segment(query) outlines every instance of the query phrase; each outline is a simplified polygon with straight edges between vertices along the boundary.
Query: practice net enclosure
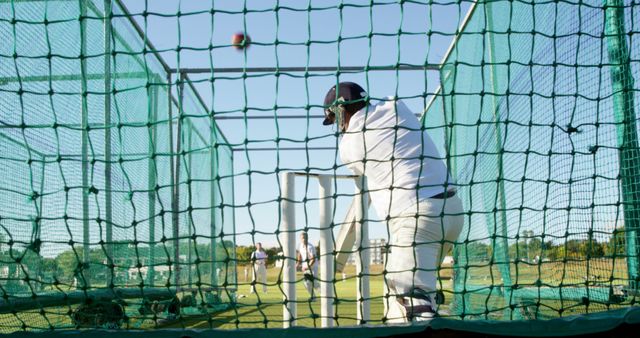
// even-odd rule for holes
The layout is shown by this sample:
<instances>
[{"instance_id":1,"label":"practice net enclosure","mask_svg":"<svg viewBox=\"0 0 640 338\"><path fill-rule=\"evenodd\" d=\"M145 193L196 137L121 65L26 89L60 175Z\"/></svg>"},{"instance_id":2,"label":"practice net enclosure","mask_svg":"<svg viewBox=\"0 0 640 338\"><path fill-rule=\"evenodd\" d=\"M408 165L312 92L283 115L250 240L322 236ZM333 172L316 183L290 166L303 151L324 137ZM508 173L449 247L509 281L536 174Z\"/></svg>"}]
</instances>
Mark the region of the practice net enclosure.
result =
<instances>
[{"instance_id":1,"label":"practice net enclosure","mask_svg":"<svg viewBox=\"0 0 640 338\"><path fill-rule=\"evenodd\" d=\"M640 111L640 3L632 0L325 1L251 1L0 0L0 333L96 329L153 330L171 337L174 328L221 329L379 325L402 333L416 331L415 326L393 326L389 308L402 297L388 283L388 261L394 250L392 219L380 217L372 207L367 179L350 171L340 156L341 132L334 126L324 126L326 90L343 81L359 82L371 103L402 102L419 120L420 131L431 137L453 181L451 189L463 204L464 229L434 269L438 286L429 295L435 315L432 327L510 334L544 322L557 335L572 333L559 318L601 318L597 323L622 323L638 304L640 277L640 153L637 122ZM581 333L597 332L605 326L583 325ZM362 335L382 334L362 327ZM472 327L468 322L494 325Z\"/></svg>"}]
</instances>

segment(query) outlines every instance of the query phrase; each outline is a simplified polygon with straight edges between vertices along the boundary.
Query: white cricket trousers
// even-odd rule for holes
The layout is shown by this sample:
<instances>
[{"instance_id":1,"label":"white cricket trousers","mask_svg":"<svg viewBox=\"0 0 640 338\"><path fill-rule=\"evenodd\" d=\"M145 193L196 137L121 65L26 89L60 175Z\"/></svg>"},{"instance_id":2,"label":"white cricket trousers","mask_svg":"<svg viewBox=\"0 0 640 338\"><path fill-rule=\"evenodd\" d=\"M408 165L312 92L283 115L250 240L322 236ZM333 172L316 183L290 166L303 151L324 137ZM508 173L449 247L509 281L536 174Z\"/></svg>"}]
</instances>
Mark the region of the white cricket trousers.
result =
<instances>
[{"instance_id":1,"label":"white cricket trousers","mask_svg":"<svg viewBox=\"0 0 640 338\"><path fill-rule=\"evenodd\" d=\"M304 271L303 276L303 282L305 287L313 299L319 294L316 294L315 290L319 289L319 283L317 278L319 277L318 272L318 266L317 261L312 267Z\"/></svg>"},{"instance_id":2,"label":"white cricket trousers","mask_svg":"<svg viewBox=\"0 0 640 338\"><path fill-rule=\"evenodd\" d=\"M410 208L400 216L390 220L389 225L391 251L389 255L386 268L388 272L386 279L391 293L387 318L392 322L405 322L407 319L395 296L404 296L410 294L415 289L419 289L429 294L433 300L435 295L437 279L437 268L456 240L462 229L464 221L462 202L459 197L456 195L445 199L427 199L420 201L417 207ZM434 311L436 304L432 304Z\"/></svg>"},{"instance_id":3,"label":"white cricket trousers","mask_svg":"<svg viewBox=\"0 0 640 338\"><path fill-rule=\"evenodd\" d=\"M261 284L262 286L263 292L267 292L267 270L265 264L256 264L258 263L254 264L253 275L251 288L251 292L254 293L256 292L256 285Z\"/></svg>"}]
</instances>

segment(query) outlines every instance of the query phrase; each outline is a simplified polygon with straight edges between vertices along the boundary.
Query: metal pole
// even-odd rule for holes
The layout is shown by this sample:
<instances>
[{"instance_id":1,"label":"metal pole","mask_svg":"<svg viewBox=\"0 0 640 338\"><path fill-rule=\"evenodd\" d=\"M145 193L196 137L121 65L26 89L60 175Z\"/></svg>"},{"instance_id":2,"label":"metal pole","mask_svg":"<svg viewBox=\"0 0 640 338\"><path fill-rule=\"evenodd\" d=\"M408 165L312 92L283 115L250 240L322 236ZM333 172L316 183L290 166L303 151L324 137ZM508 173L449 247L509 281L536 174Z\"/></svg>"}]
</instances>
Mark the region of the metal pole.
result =
<instances>
[{"instance_id":1,"label":"metal pole","mask_svg":"<svg viewBox=\"0 0 640 338\"><path fill-rule=\"evenodd\" d=\"M176 240L177 240L175 228L177 228L177 218L174 216L176 200L175 202L176 194L175 169L175 155L173 141L174 143L173 117L172 82L172 77L170 73L167 76L168 89L167 87L168 101L169 144L171 156L170 157L170 166L169 168L171 180L171 201L172 233L174 240L174 253L177 249ZM176 268L177 266L177 261L173 262L174 270L174 279L177 284L178 281ZM175 261L175 253L174 255L174 259Z\"/></svg>"},{"instance_id":2,"label":"metal pole","mask_svg":"<svg viewBox=\"0 0 640 338\"><path fill-rule=\"evenodd\" d=\"M123 13L125 17L133 27L140 37L145 43L149 48L148 48L153 54L160 63L167 74L170 79L171 73L171 69L165 61L157 51L155 47L147 37L146 33L140 26L136 20L135 15L130 13L128 9L125 5L122 0L114 0L119 6Z\"/></svg>"},{"instance_id":3,"label":"metal pole","mask_svg":"<svg viewBox=\"0 0 640 338\"><path fill-rule=\"evenodd\" d=\"M370 256L369 249L370 245L369 240L367 216L368 212L368 195L366 192L366 180L364 176L359 179L355 179L356 186L354 198L360 202L356 204L356 243L358 247L356 254L357 292L357 324L367 324L370 320L370 281L369 274Z\"/></svg>"},{"instance_id":4,"label":"metal pole","mask_svg":"<svg viewBox=\"0 0 640 338\"><path fill-rule=\"evenodd\" d=\"M83 75L81 82L81 102L82 135L81 146L82 160L81 164L82 176L82 208L83 240L83 265L80 275L83 285L83 290L90 287L89 259L90 249L89 209L88 202L89 186L88 159L88 104L87 81ZM80 4L81 42L81 53L82 57L80 61L82 75L86 74L87 70L86 59L87 31L86 17L87 13L86 0L81 0Z\"/></svg>"},{"instance_id":5,"label":"metal pole","mask_svg":"<svg viewBox=\"0 0 640 338\"><path fill-rule=\"evenodd\" d=\"M104 39L104 90L105 94L104 101L104 119L105 129L104 133L105 151L104 155L105 161L105 166L104 170L105 176L105 185L104 189L105 199L106 254L109 266L108 273L108 286L114 283L113 264L113 248L112 244L113 240L112 203L112 179L111 156L111 130L109 127L111 124L111 46L112 30L111 26L112 4L112 0L104 0L104 17L103 21Z\"/></svg>"},{"instance_id":6,"label":"metal pole","mask_svg":"<svg viewBox=\"0 0 640 338\"><path fill-rule=\"evenodd\" d=\"M188 196L189 206L192 206L193 201L191 181L192 173L191 175L192 167L192 159L193 153L191 152L193 144L192 143L192 134L193 126L190 126L187 131L188 146L187 150L187 169L186 167ZM193 213L189 212L187 215L188 219L187 225L188 229L188 233L187 246L188 250L187 257L187 273L188 283L189 287L192 287L192 255L193 245L191 237L193 233Z\"/></svg>"},{"instance_id":7,"label":"metal pole","mask_svg":"<svg viewBox=\"0 0 640 338\"><path fill-rule=\"evenodd\" d=\"M43 200L45 177L46 174L45 169L46 164L43 159L41 165L39 195L34 201L34 207L36 208L37 216L33 223L34 229L32 244L32 251L37 254L36 266L35 267L37 279L30 284L38 291L41 291L44 285L43 266L43 257L40 249L42 245L41 238L43 207Z\"/></svg>"},{"instance_id":8,"label":"metal pole","mask_svg":"<svg viewBox=\"0 0 640 338\"><path fill-rule=\"evenodd\" d=\"M235 215L236 208L232 207L231 209L233 241L234 249L231 251L232 259L229 264L232 264L233 268L233 274L230 275L233 276L236 289L238 289L237 270L237 257L235 252L235 246L237 242L236 221L236 213ZM235 204L235 189L234 178L232 175L231 180L231 200L234 206ZM234 156L232 150L231 153L231 174L235 173ZM225 273L225 282L229 275L228 266ZM220 241L223 241L222 236Z\"/></svg>"},{"instance_id":9,"label":"metal pole","mask_svg":"<svg viewBox=\"0 0 640 338\"><path fill-rule=\"evenodd\" d=\"M613 105L617 130L622 193L624 216L624 224L625 244L629 285L632 290L637 290L640 282L640 251L638 247L640 243L640 163L637 158L640 156L637 131L636 118L634 110L634 84L630 64L630 55L625 36L627 32L624 25L624 3L620 0L605 0L605 29L610 67L613 97Z\"/></svg>"},{"instance_id":10,"label":"metal pole","mask_svg":"<svg viewBox=\"0 0 640 338\"><path fill-rule=\"evenodd\" d=\"M321 254L320 265L320 285L321 307L321 327L330 327L334 326L334 291L333 287L335 278L334 261L334 246L331 222L332 216L333 189L331 176L327 175L318 175L319 189L319 193L320 243L320 250Z\"/></svg>"},{"instance_id":11,"label":"metal pole","mask_svg":"<svg viewBox=\"0 0 640 338\"><path fill-rule=\"evenodd\" d=\"M303 114L295 114L291 115L282 115L275 117L272 115L249 115L233 116L218 115L213 118L217 121L224 120L274 120L297 119L323 119L326 117L322 114L315 114L311 115ZM418 119L422 118L422 114L414 114Z\"/></svg>"},{"instance_id":12,"label":"metal pole","mask_svg":"<svg viewBox=\"0 0 640 338\"><path fill-rule=\"evenodd\" d=\"M216 177L218 174L217 143L217 139L215 133L215 125L212 119L211 122L211 127L210 167L210 241L211 273L210 271L211 284L214 288L218 284L216 272L216 238L215 240L216 232L216 207L217 203L216 196ZM219 211L222 212L222 207ZM231 201L232 205L233 201Z\"/></svg>"},{"instance_id":13,"label":"metal pole","mask_svg":"<svg viewBox=\"0 0 640 338\"><path fill-rule=\"evenodd\" d=\"M383 298L383 317L388 318L389 305L390 291L387 281L386 275L383 274L382 292ZM387 268L387 255L386 243L383 244L386 245L382 247L382 262L383 270Z\"/></svg>"},{"instance_id":14,"label":"metal pole","mask_svg":"<svg viewBox=\"0 0 640 338\"><path fill-rule=\"evenodd\" d=\"M308 151L312 150L317 151L336 151L336 147L284 147L276 148L278 147L266 148L248 148L238 147L231 150L235 152L258 151Z\"/></svg>"},{"instance_id":15,"label":"metal pole","mask_svg":"<svg viewBox=\"0 0 640 338\"><path fill-rule=\"evenodd\" d=\"M384 66L353 66L331 67L259 67L237 68L189 68L171 69L171 73L198 74L233 73L272 73L276 72L280 73L287 72L330 72L351 73L358 72L381 71L395 71L436 70L440 70L440 64L435 64L417 65L401 64L400 65Z\"/></svg>"},{"instance_id":16,"label":"metal pole","mask_svg":"<svg viewBox=\"0 0 640 338\"><path fill-rule=\"evenodd\" d=\"M6 298L0 298L0 315L10 315L18 312L27 311L31 313L40 312L43 308L58 307L56 308L67 307L76 304L86 304L87 301L108 301L137 298L138 299L146 298L152 300L170 299L178 290L174 288L149 288L126 287L122 288L97 288L89 290L65 290L65 292L55 292L45 291L41 293L35 293L26 297L18 297L14 296ZM139 304L139 300L131 303Z\"/></svg>"},{"instance_id":17,"label":"metal pole","mask_svg":"<svg viewBox=\"0 0 640 338\"><path fill-rule=\"evenodd\" d=\"M148 211L149 225L149 245L147 281L148 285L154 286L155 276L155 272L154 268L155 260L155 241L156 201L156 192L155 188L157 184L157 176L158 172L156 162L157 140L157 126L156 124L158 112L159 90L154 87L150 87L149 93L150 107L150 114L149 121L151 125L149 146L148 173L148 191L149 207Z\"/></svg>"},{"instance_id":18,"label":"metal pole","mask_svg":"<svg viewBox=\"0 0 640 338\"><path fill-rule=\"evenodd\" d=\"M174 184L173 183L174 190L172 212L174 247L174 274L175 272L174 280L176 287L180 287L180 243L179 228L180 204L179 200L180 194L180 159L181 149L182 127L182 116L183 112L182 108L183 96L183 76L180 75L178 87L179 93L177 127L176 144L175 161Z\"/></svg>"},{"instance_id":19,"label":"metal pole","mask_svg":"<svg viewBox=\"0 0 640 338\"><path fill-rule=\"evenodd\" d=\"M295 325L297 305L295 282L296 277L295 264L296 260L295 241L295 206L293 202L295 195L295 177L293 173L289 172L284 172L280 174L281 184L281 213L280 242L283 248L283 268L282 289L284 293L283 318L283 327L288 328Z\"/></svg>"},{"instance_id":20,"label":"metal pole","mask_svg":"<svg viewBox=\"0 0 640 338\"><path fill-rule=\"evenodd\" d=\"M498 265L499 270L503 281L505 292L503 296L507 305L512 303L511 290L512 282L509 262L508 227L506 211L506 192L504 187L503 140L498 99L498 95L502 90L498 78L497 70L494 65L495 61L495 47L496 45L493 20L492 3L487 0L483 0L487 31L485 36L487 42L489 63L488 67L490 68L489 77L492 95L492 106L495 129L495 147L497 154L497 185L494 196L494 190L491 188L483 190L486 205L484 210L496 210L495 212L486 214L487 218L488 232L492 238L493 254L501 264ZM522 319L521 311L516 311L511 307L506 307L505 312L505 319Z\"/></svg>"}]
</instances>

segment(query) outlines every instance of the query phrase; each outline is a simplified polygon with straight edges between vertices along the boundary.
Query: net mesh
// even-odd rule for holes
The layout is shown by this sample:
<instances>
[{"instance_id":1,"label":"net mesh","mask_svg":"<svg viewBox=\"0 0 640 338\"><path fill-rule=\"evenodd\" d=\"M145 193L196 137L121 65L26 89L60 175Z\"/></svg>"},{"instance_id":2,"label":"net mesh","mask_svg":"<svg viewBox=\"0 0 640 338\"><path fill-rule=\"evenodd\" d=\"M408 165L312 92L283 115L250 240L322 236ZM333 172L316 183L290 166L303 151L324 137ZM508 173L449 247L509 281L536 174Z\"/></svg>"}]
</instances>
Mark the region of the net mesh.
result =
<instances>
[{"instance_id":1,"label":"net mesh","mask_svg":"<svg viewBox=\"0 0 640 338\"><path fill-rule=\"evenodd\" d=\"M636 134L634 103L638 97L632 79L638 67L627 50L616 49L634 43L623 38L614 41L612 35L633 33L634 4L593 2L527 3L489 2L477 5L452 51L443 64L441 92L425 116L442 115L445 122L451 125L448 141L450 160L469 215L461 240L466 245L458 245L458 270L461 274L453 287L460 296L457 312L465 315L493 317L503 309L507 318L543 317L610 309L617 289L635 285L637 276L637 247L629 242L635 241L635 154L637 140L626 141L627 134ZM619 66L620 60L626 60L626 66Z\"/></svg>"},{"instance_id":2,"label":"net mesh","mask_svg":"<svg viewBox=\"0 0 640 338\"><path fill-rule=\"evenodd\" d=\"M111 6L111 33L105 41L105 3L101 1L4 2L0 3L2 40L12 42L2 45L2 104L1 131L3 146L2 207L0 236L2 248L2 330L88 327L120 324L125 317L151 318L164 311L152 310L153 302L166 307L176 295L193 293L212 308L223 304L219 298L230 296L235 282L234 244L232 210L222 204L233 199L231 186L232 154L227 142L190 83L174 78L170 84L169 70L157 54L148 47L122 6ZM112 299L126 303L124 316L117 320L105 320L90 311L78 311L80 304L97 304ZM23 299L44 300L43 306L20 305Z\"/></svg>"},{"instance_id":3,"label":"net mesh","mask_svg":"<svg viewBox=\"0 0 640 338\"><path fill-rule=\"evenodd\" d=\"M391 309L401 296L389 282L395 243L393 221L369 209L369 189L339 158L340 132L320 127L326 90L340 81L357 81L375 102L402 102L421 118L421 131L430 137L449 171L463 206L464 227L442 262L432 267L412 266L412 272L426 270L437 275L437 290L427 291L438 316L455 320L544 319L609 311L612 319L637 304L640 206L637 119L639 108L640 51L637 41L640 4L633 0L581 1L346 1L321 3L257 2L161 2L106 0L0 0L0 183L0 332L89 328L229 328L384 324L394 319ZM234 30L250 32L252 41L228 41ZM305 233L315 248L302 256L299 236Z\"/></svg>"}]
</instances>

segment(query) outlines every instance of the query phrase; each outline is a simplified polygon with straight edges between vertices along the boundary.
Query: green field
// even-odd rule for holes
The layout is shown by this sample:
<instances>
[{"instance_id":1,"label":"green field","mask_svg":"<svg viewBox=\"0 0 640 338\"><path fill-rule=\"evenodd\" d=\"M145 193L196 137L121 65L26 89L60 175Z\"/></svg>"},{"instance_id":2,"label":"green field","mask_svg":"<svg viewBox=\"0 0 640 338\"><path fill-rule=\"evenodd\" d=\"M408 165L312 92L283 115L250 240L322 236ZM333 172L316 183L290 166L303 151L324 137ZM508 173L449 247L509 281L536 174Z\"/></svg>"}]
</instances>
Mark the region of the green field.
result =
<instances>
[{"instance_id":1,"label":"green field","mask_svg":"<svg viewBox=\"0 0 640 338\"><path fill-rule=\"evenodd\" d=\"M277 280L282 269L271 266L268 270L268 293L263 293L259 285L257 294L250 294L251 273L245 281L243 266L238 268L238 285L235 305L224 311L209 310L205 315L194 308L184 308L181 316L173 320L166 320L166 312L155 317L151 315L141 315L138 311L141 301L137 299L128 299L125 309L129 319L123 324L123 328L134 329L166 328L220 328L224 329L245 328L278 328L283 326L283 293ZM489 292L467 292L465 319L551 318L589 312L597 312L629 306L630 298L619 304L597 301L586 304L580 299L512 299L510 303L496 290ZM563 285L562 289L570 296L571 290L584 289L585 277L589 273L589 280L593 285L599 282L604 285L613 276L613 285L624 284L625 264L620 260L614 264L610 261L592 259L587 267L586 262L545 262L539 265L527 264L511 264L512 282L531 287L538 279L553 286ZM71 316L77 305L30 310L0 315L0 332L7 333L19 330L45 330L51 328L74 328ZM354 266L347 266L345 279L338 273L334 287L336 298L335 313L336 325L343 326L356 325L357 304L356 299L357 282ZM317 327L321 325L319 300L311 301L302 281L302 274L297 272L297 326ZM375 265L370 268L371 324L382 324L384 315L382 265ZM502 284L496 265L479 264L469 269L470 275L465 284L469 287L484 287ZM439 315L460 318L450 304L453 298L452 268L444 265L440 271L439 287L445 294L445 303L439 307ZM223 302L228 301L229 291L221 293ZM515 304L516 308L512 312L509 304Z\"/></svg>"},{"instance_id":2,"label":"green field","mask_svg":"<svg viewBox=\"0 0 640 338\"><path fill-rule=\"evenodd\" d=\"M276 282L280 269L272 267L268 269L268 278L269 287L266 295L259 286L257 294L250 294L250 276L245 282L242 267L239 267L238 275L239 281L237 308L209 316L186 319L169 324L168 327L209 328L223 328L282 327L283 294ZM586 305L579 299L514 299L510 302L518 306L510 313L510 304L502 295L495 291L490 293L484 292L469 292L465 300L471 303L465 319L504 319L509 317L518 318L551 318L589 312L597 312L628 306L628 303L616 304L596 302ZM570 295L571 285L584 289L585 277L589 275L590 284L605 283L613 277L614 284L625 284L626 264L621 260L615 261L615 269L612 260L593 259L589 261L571 262L544 262L540 264L510 264L512 282L532 287L538 279L558 289L561 284L566 291L565 295ZM356 315L356 289L355 266L348 266L345 270L347 277L344 281L339 273L336 277L335 291L338 301L335 308L336 324L341 326L357 324ZM299 282L296 289L298 301L297 325L311 327L320 326L320 301L310 302L308 293L301 282L302 274L298 273L297 278ZM375 265L370 268L371 324L381 324L384 315L382 265ZM467 285L482 287L502 284L497 265L480 265L469 269L472 278L467 278ZM439 306L439 315L459 318L449 306L453 298L452 271L451 266L442 266L440 272L439 287L445 293L445 303Z\"/></svg>"},{"instance_id":3,"label":"green field","mask_svg":"<svg viewBox=\"0 0 640 338\"><path fill-rule=\"evenodd\" d=\"M250 294L250 275L248 280L244 281L243 268L239 267L239 284L237 307L210 317L194 318L165 325L162 327L213 328L221 328L225 329L240 328L266 327L271 328L282 327L283 301L283 293L277 283L279 268L269 267L267 279L269 285L267 293L263 293L260 286L257 294ZM347 277L343 281L340 273L336 277L337 281L334 288L338 300L335 307L336 325L344 326L357 324L356 315L357 310L356 293L357 283L354 266L348 266L345 270ZM320 314L320 299L310 302L309 295L303 284L301 273L297 273L296 277L299 281L296 285L298 326L318 327L321 325ZM378 265L370 268L371 324L381 324L384 313L382 267ZM447 281L442 282L448 289L451 284Z\"/></svg>"}]
</instances>

